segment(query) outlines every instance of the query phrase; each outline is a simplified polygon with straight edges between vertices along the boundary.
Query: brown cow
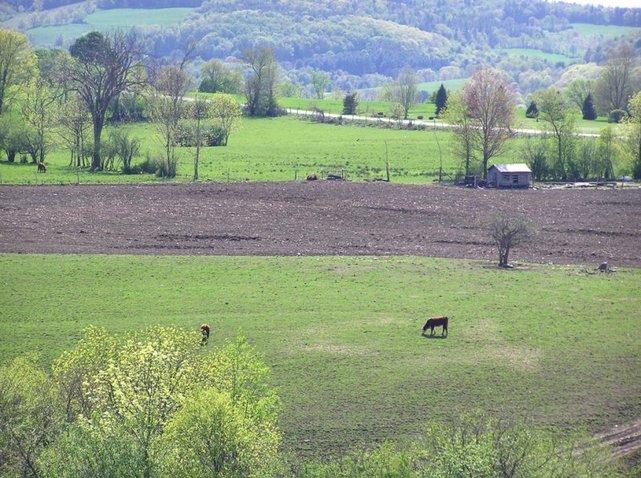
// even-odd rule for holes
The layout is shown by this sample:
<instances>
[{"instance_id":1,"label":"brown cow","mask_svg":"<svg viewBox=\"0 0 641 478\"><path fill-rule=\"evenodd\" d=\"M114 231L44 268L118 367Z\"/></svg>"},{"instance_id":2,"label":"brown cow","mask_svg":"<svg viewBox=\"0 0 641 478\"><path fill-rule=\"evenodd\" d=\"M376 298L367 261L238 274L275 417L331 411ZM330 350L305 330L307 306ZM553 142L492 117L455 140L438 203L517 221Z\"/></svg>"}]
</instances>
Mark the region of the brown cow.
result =
<instances>
[{"instance_id":1,"label":"brown cow","mask_svg":"<svg viewBox=\"0 0 641 478\"><path fill-rule=\"evenodd\" d=\"M46 173L46 168L47 170L45 163L42 161L40 161L37 166L37 171L39 172Z\"/></svg>"},{"instance_id":2,"label":"brown cow","mask_svg":"<svg viewBox=\"0 0 641 478\"><path fill-rule=\"evenodd\" d=\"M431 331L430 336L434 336L434 328L437 327L442 326L442 336L447 336L448 332L448 317L442 316L440 317L433 317L428 319L423 327L422 331L422 335L425 335L426 330L429 328Z\"/></svg>"},{"instance_id":3,"label":"brown cow","mask_svg":"<svg viewBox=\"0 0 641 478\"><path fill-rule=\"evenodd\" d=\"M200 328L202 335L202 340L201 345L207 345L210 333L210 328L208 324L203 323L200 327Z\"/></svg>"}]
</instances>

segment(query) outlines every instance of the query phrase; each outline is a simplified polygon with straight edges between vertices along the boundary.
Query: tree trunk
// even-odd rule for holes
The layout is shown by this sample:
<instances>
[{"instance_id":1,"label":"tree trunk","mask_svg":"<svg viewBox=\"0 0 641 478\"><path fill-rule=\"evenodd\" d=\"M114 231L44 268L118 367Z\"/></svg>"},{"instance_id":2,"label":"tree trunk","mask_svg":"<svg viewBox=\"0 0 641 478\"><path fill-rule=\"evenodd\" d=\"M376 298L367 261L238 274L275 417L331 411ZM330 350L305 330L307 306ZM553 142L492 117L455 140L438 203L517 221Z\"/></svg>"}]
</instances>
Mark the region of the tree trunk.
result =
<instances>
[{"instance_id":1,"label":"tree trunk","mask_svg":"<svg viewBox=\"0 0 641 478\"><path fill-rule=\"evenodd\" d=\"M100 155L101 141L101 135L104 122L104 119L94 119L94 125L93 129L94 139L92 160L91 171L101 170L101 159Z\"/></svg>"}]
</instances>

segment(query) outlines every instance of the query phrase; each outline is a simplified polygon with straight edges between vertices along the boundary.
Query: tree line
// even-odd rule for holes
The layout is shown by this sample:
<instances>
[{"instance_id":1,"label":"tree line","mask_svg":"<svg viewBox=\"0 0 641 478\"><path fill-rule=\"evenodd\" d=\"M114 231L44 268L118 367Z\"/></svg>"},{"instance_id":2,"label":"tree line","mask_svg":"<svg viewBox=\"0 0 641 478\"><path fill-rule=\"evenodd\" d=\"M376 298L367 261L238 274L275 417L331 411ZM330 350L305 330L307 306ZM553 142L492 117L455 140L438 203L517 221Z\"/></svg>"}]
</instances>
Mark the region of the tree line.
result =
<instances>
[{"instance_id":1,"label":"tree line","mask_svg":"<svg viewBox=\"0 0 641 478\"><path fill-rule=\"evenodd\" d=\"M258 116L279 114L275 91L279 71L270 49L261 47L246 51L247 73L243 76L238 72L233 73L231 81L219 79L215 64L209 63L203 67L211 88L218 93L206 100L200 97L188 102L184 95L193 88L194 80L184 67L188 58L174 65L156 64L146 57L141 39L134 31L106 34L91 32L77 39L71 46L68 53L59 49L34 51L23 34L0 29L0 149L4 150L10 163L20 154L24 162L29 155L32 162L43 162L54 143L54 135L65 144L70 154L70 166L88 167L92 170L114 169L116 162L124 173L139 172L140 168L167 177L175 176L177 163L176 148L182 146L195 147L194 166L194 180L198 179L199 149L204 146L226 146L240 119L242 108L231 94L243 89L246 96L248 114ZM164 150L164 156L150 159L135 169L130 161L140 152L140 142L129 136L125 128L113 128L107 140L102 136L107 121L117 124L137 120L148 120L154 125Z\"/></svg>"},{"instance_id":2,"label":"tree line","mask_svg":"<svg viewBox=\"0 0 641 478\"><path fill-rule=\"evenodd\" d=\"M31 478L110 478L123 475L132 478L191 477L245 478L402 477L501 477L546 478L552 476L602 478L624 476L606 460L607 451L575 436L563 436L538 430L525 420L492 417L479 412L467 413L449 424L428 424L421 436L403 444L389 442L337 459L325 461L303 461L282 451L278 420L280 400L268 383L269 370L256 350L241 336L214 348L202 346L199 332L170 327L155 327L118 336L98 327L89 327L71 350L65 351L48 370L36 364L31 357L20 357L0 367L0 476Z\"/></svg>"}]
</instances>

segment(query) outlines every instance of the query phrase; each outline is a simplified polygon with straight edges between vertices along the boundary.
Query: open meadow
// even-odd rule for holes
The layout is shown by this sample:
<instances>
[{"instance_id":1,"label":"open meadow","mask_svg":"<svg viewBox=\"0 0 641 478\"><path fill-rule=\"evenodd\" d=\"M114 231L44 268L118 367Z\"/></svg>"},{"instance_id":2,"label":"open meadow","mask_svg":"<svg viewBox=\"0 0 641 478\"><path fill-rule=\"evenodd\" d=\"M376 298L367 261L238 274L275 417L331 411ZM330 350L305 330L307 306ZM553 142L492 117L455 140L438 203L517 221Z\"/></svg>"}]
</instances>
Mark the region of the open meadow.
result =
<instances>
[{"instance_id":1,"label":"open meadow","mask_svg":"<svg viewBox=\"0 0 641 478\"><path fill-rule=\"evenodd\" d=\"M462 169L461 161L454 155L452 131L426 126L419 130L399 129L395 124L384 128L376 119L367 125L350 125L320 124L301 116L290 115L271 119L243 119L237 131L232 133L227 147L203 147L199 166L200 181L232 182L237 181L288 181L314 174L324 177L329 173L340 173L350 180L369 181L386 179L386 162L389 161L391 181L395 183L431 183L437 179L441 166L444 173L443 179L450 182ZM160 182L168 181L149 173L124 175L118 171L91 172L85 168L69 167L69 152L58 144L46 157L47 174L38 174L35 164L0 161L0 184L96 184ZM153 126L147 123L134 123L122 127L141 142L140 155L132 161L134 165L141 163L148 155L158 157L163 155L163 147L159 136ZM178 161L177 176L170 182L185 182L193 179L194 148L177 148ZM509 141L503 154L495 158L492 163L523 162L521 151L524 140L522 136ZM525 118L523 110L517 110L518 128L535 130L544 128L544 123ZM598 121L579 121L580 131L596 133L609 124L601 117ZM615 164L616 175L625 170L625 165ZM110 132L110 126L104 130L104 138L108 139Z\"/></svg>"},{"instance_id":2,"label":"open meadow","mask_svg":"<svg viewBox=\"0 0 641 478\"><path fill-rule=\"evenodd\" d=\"M242 332L265 358L282 401L281 422L286 449L307 457L334 455L386 439L397 440L417 434L429 420L446 421L465 411L482 409L496 415L530 416L536 424L561 431L580 430L597 431L633 420L641 414L641 327L640 269L621 269L612 274L590 274L581 266L532 265L508 272L486 262L415 257L204 257L80 255L19 255L1 254L2 280L0 323L2 363L19 354L34 353L46 364L72 345L86 326L100 325L115 333L157 325L174 325L195 329L205 321L213 328L213 345ZM449 314L450 330L448 339L421 337L420 330L427 315Z\"/></svg>"}]
</instances>

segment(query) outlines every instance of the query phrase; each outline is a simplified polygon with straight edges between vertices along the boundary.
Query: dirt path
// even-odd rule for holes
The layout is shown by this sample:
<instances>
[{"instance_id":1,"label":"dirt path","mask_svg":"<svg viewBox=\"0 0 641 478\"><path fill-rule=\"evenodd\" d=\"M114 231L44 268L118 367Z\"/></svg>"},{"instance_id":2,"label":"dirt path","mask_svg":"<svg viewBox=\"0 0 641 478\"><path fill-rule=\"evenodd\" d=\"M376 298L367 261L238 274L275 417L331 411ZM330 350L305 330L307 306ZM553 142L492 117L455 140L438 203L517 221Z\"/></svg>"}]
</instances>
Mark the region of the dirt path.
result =
<instances>
[{"instance_id":1,"label":"dirt path","mask_svg":"<svg viewBox=\"0 0 641 478\"><path fill-rule=\"evenodd\" d=\"M166 184L154 185L0 186L0 252L228 255L412 255L495 260L497 254L487 232L487 223L496 215L522 216L530 222L537 236L531 244L517 248L510 254L510 260L560 264L581 263L592 269L605 260L613 267L641 267L641 190L528 190L522 191L484 190L434 186L317 181L307 182Z\"/></svg>"},{"instance_id":2,"label":"dirt path","mask_svg":"<svg viewBox=\"0 0 641 478\"><path fill-rule=\"evenodd\" d=\"M611 448L611 455L612 459L618 459L634 453L641 448L641 419L623 426L617 426L608 431L596 436L597 441L602 445L607 446Z\"/></svg>"}]
</instances>

